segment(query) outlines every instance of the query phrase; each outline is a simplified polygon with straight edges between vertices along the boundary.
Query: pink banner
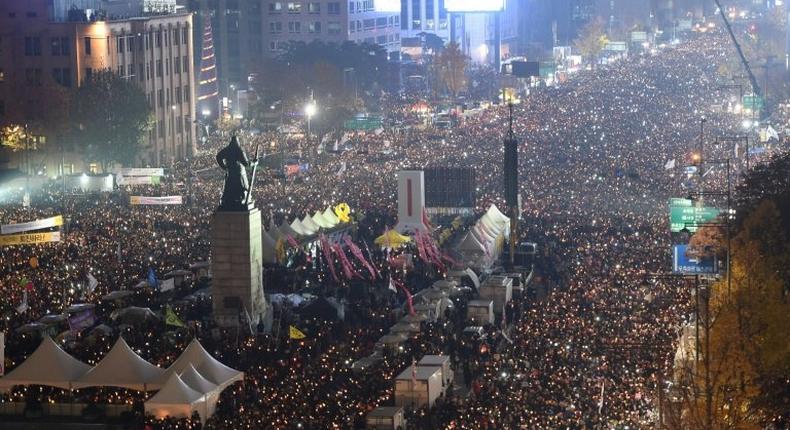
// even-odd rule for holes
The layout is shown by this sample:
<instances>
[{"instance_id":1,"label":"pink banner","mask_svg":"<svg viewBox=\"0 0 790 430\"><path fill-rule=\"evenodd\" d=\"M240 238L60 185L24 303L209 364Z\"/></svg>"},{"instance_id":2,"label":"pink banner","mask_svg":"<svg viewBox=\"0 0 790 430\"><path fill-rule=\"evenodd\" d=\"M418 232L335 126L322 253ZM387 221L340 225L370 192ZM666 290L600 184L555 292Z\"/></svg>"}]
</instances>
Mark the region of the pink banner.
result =
<instances>
[{"instance_id":1,"label":"pink banner","mask_svg":"<svg viewBox=\"0 0 790 430\"><path fill-rule=\"evenodd\" d=\"M351 251L354 256L363 264L370 274L370 280L372 281L376 279L376 272L372 265L367 261L362 253L361 249L355 244L354 244L349 236L345 236L344 240L346 244Z\"/></svg>"},{"instance_id":2,"label":"pink banner","mask_svg":"<svg viewBox=\"0 0 790 430\"><path fill-rule=\"evenodd\" d=\"M332 249L327 240L325 236L321 233L320 238L321 249L330 272L332 277L335 282L339 282L335 269L333 260L332 255Z\"/></svg>"},{"instance_id":3,"label":"pink banner","mask_svg":"<svg viewBox=\"0 0 790 430\"><path fill-rule=\"evenodd\" d=\"M350 280L356 277L362 278L354 269L341 246L338 244L333 244L334 252L338 255L344 275L348 280Z\"/></svg>"}]
</instances>

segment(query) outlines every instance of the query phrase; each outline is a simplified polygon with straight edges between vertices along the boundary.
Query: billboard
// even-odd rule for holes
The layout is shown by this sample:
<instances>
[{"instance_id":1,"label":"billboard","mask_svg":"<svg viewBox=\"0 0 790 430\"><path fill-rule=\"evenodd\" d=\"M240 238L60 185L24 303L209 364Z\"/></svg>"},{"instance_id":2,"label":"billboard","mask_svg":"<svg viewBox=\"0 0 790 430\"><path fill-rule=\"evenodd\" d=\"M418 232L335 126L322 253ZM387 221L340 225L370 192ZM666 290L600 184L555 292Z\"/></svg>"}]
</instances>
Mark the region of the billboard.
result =
<instances>
[{"instance_id":1,"label":"billboard","mask_svg":"<svg viewBox=\"0 0 790 430\"><path fill-rule=\"evenodd\" d=\"M424 169L425 199L425 206L433 208L454 208L475 207L476 194L475 169L463 167L429 167Z\"/></svg>"},{"instance_id":2,"label":"billboard","mask_svg":"<svg viewBox=\"0 0 790 430\"><path fill-rule=\"evenodd\" d=\"M401 12L401 0L374 0L374 8L376 12L399 13Z\"/></svg>"},{"instance_id":3,"label":"billboard","mask_svg":"<svg viewBox=\"0 0 790 430\"><path fill-rule=\"evenodd\" d=\"M717 274L717 261L715 257L703 258L694 258L686 255L687 249L687 245L673 245L673 273L686 275L709 274Z\"/></svg>"},{"instance_id":4,"label":"billboard","mask_svg":"<svg viewBox=\"0 0 790 430\"><path fill-rule=\"evenodd\" d=\"M483 1L477 0L445 0L445 9L449 12L498 12L503 10L505 5L505 0L487 0Z\"/></svg>"}]
</instances>

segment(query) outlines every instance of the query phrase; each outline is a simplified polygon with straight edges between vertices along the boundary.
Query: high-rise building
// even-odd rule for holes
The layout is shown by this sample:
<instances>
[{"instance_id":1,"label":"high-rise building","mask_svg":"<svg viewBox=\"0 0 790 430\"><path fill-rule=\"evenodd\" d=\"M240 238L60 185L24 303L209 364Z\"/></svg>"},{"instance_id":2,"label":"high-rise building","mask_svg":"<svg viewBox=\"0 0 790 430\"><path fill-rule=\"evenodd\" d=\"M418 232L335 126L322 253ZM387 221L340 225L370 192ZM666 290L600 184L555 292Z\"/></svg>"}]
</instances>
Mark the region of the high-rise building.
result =
<instances>
[{"instance_id":1,"label":"high-rise building","mask_svg":"<svg viewBox=\"0 0 790 430\"><path fill-rule=\"evenodd\" d=\"M320 0L302 1L281 1L267 0L262 20L267 36L269 55L276 55L286 43L293 41L309 42L316 40L341 43L347 41L381 45L388 53L397 53L400 48L400 15L394 12L376 12L373 0L353 1Z\"/></svg>"},{"instance_id":2,"label":"high-rise building","mask_svg":"<svg viewBox=\"0 0 790 430\"><path fill-rule=\"evenodd\" d=\"M288 42L295 41L309 42L315 40L340 43L348 41L381 45L396 58L400 50L400 15L396 12L376 12L373 0L356 1L324 0L277 1L272 0L178 0L195 13L196 28L203 28L204 20L210 20L213 33L213 43L220 97L227 97L235 101L234 90L247 89L249 76L256 71L259 62L264 58L270 58L280 54ZM201 55L201 47L197 45L196 58ZM195 39L199 41L203 33L196 33Z\"/></svg>"},{"instance_id":3,"label":"high-rise building","mask_svg":"<svg viewBox=\"0 0 790 430\"><path fill-rule=\"evenodd\" d=\"M444 40L449 42L450 34L450 15L446 10L443 0L401 0L400 25L402 37L418 37L422 32L435 34Z\"/></svg>"},{"instance_id":4,"label":"high-rise building","mask_svg":"<svg viewBox=\"0 0 790 430\"><path fill-rule=\"evenodd\" d=\"M176 13L174 9L145 12L149 6L175 5L174 1L156 0L123 1L129 9L121 9L118 1L82 1L87 5L107 9L71 8L77 3L46 0L0 1L0 122L20 121L41 116L42 111L52 108L47 102L53 85L68 88L78 86L98 70L111 70L137 85L145 92L153 113L154 124L147 137L147 143L139 157L138 164L164 165L193 154L195 142L195 100L193 56L192 17L190 13ZM75 156L68 156L61 169L61 152L38 153L37 165L47 166L47 172L70 172L95 168ZM39 133L50 135L45 123ZM58 144L50 139L50 151ZM67 9L58 9L59 4Z\"/></svg>"}]
</instances>

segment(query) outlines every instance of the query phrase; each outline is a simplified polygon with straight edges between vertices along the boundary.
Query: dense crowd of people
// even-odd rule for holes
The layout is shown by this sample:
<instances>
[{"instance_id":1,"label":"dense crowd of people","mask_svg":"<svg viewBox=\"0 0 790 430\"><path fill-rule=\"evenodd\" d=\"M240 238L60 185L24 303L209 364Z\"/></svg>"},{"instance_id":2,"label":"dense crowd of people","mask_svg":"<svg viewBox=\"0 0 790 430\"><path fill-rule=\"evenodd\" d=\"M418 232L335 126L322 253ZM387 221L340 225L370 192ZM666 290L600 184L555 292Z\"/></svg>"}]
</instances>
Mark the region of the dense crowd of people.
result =
<instances>
[{"instance_id":1,"label":"dense crowd of people","mask_svg":"<svg viewBox=\"0 0 790 430\"><path fill-rule=\"evenodd\" d=\"M104 194L64 195L56 183L35 194L30 208L14 203L0 206L2 224L64 214L64 240L58 243L4 248L0 258L0 281L7 368L12 369L39 345L39 333L19 329L45 315L59 313L75 302L97 303L96 318L112 330L73 334L63 326L52 329L67 351L87 363L95 365L120 334L147 360L166 367L195 335L220 361L245 372L245 381L226 390L206 429L272 428L293 429L363 428L366 412L393 401L393 378L425 353L449 354L467 389L449 390L433 409L408 409L408 429L619 428L649 428L656 422L660 385L670 377L678 329L692 314L689 288L678 280L641 285L646 275L669 270L671 240L667 220L667 199L687 195L683 169L698 146L701 118L706 117L707 143L734 132L742 125L735 115L709 109L730 94L718 84L717 67L731 50L722 34L709 34L661 50L582 72L560 86L532 88L515 107L513 128L520 141L520 192L523 198L521 237L539 244L535 281L545 292L538 301L522 299L511 304L506 330L487 326L488 337L471 341L460 336L465 317L463 300L441 323L428 323L398 351L386 351L383 361L360 373L348 364L371 353L375 342L397 320L399 301L375 296L348 302L344 320L299 319L307 338L295 341L281 334L297 317L280 308L273 333L220 331L210 319L210 299L195 293L208 284L196 276L170 293L135 287L151 270L160 275L210 258L209 221L219 199L223 179L213 157L229 136L216 133L192 159L173 165L162 184ZM285 180L263 171L252 191L268 227L345 202L352 208L361 241L369 242L395 223L395 171L409 166L471 166L477 170L479 214L493 202L502 206L503 146L509 110L497 105L462 118L454 128L388 127L381 132L354 136L351 150L331 153L275 133L239 132L244 146L300 153L309 170ZM158 310L171 303L189 328L174 328L157 319L125 324L111 318L119 306L134 305ZM415 99L391 97L381 102L399 123L418 123L421 113L412 109ZM129 206L129 195L186 195L182 206ZM145 395L127 391L79 390L96 402L139 402ZM418 262L410 279L423 286L442 274ZM709 159L730 157L734 148L708 144L704 156ZM102 295L122 288L135 292L122 303L101 300ZM147 420L151 428L187 428L184 420ZM18 389L2 397L5 401L31 398L31 391ZM60 390L42 390L36 395L50 399L66 399ZM716 169L704 186L721 186L722 174ZM374 252L374 262L386 273L386 256ZM745 167L743 158L733 159L734 175ZM318 283L331 283L329 276L305 276ZM95 290L89 287L88 274L99 282ZM17 311L26 296L27 310ZM387 289L384 278L374 288ZM673 159L678 167L664 168Z\"/></svg>"}]
</instances>

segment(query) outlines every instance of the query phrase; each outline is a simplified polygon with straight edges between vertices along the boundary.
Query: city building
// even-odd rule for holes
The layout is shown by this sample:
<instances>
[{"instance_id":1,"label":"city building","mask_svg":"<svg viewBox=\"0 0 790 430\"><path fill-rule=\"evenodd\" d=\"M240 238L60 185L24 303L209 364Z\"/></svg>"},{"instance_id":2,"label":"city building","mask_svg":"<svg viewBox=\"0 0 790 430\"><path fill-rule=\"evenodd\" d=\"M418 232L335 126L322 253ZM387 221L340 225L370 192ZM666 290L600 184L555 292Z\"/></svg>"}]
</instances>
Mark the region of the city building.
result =
<instances>
[{"instance_id":1,"label":"city building","mask_svg":"<svg viewBox=\"0 0 790 430\"><path fill-rule=\"evenodd\" d=\"M401 0L400 23L401 33L401 37L418 37L422 33L431 33L441 37L444 41L449 41L451 36L450 31L450 14L445 10L444 0Z\"/></svg>"},{"instance_id":2,"label":"city building","mask_svg":"<svg viewBox=\"0 0 790 430\"><path fill-rule=\"evenodd\" d=\"M182 4L195 13L195 30L204 28L203 21L210 20L213 33L213 44L220 98L236 100L238 91L247 90L249 80L263 58L270 58L280 54L288 42L310 42L314 40L339 43L348 41L382 45L396 60L400 50L400 16L398 12L377 12L372 0L357 1L323 0L279 1L271 0L183 0ZM201 46L196 46L196 58L200 58ZM197 32L195 38L200 41L203 32Z\"/></svg>"},{"instance_id":3,"label":"city building","mask_svg":"<svg viewBox=\"0 0 790 430\"><path fill-rule=\"evenodd\" d=\"M47 101L54 87L72 88L79 85L96 71L108 69L137 84L145 92L153 113L153 125L137 164L164 165L193 154L195 145L195 87L191 14L175 12L175 1L123 1L130 8L122 9L118 2L82 2L97 8L72 8L78 1L29 0L24 2L0 1L0 122L25 122L31 118L42 118L44 110L52 108ZM36 132L49 138L45 150L36 151L30 156L36 159L34 164L53 176L61 172L69 173L98 169L95 164L71 154L63 154L44 123ZM159 8L170 5L166 10L158 9L149 15L133 17L153 6ZM6 164L13 168L15 158L6 156Z\"/></svg>"}]
</instances>

